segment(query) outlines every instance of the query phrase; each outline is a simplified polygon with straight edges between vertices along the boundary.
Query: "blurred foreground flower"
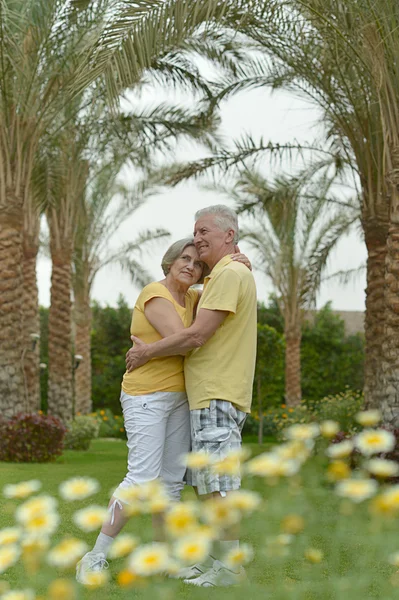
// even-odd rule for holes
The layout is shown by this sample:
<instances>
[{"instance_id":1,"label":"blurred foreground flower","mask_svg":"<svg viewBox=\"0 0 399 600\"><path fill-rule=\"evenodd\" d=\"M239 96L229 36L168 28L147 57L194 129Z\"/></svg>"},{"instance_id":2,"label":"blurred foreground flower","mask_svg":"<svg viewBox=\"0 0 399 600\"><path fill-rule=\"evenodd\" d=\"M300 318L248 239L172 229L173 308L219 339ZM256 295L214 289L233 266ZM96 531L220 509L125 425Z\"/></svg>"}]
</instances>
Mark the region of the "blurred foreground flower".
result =
<instances>
[{"instance_id":1,"label":"blurred foreground flower","mask_svg":"<svg viewBox=\"0 0 399 600\"><path fill-rule=\"evenodd\" d=\"M83 583L84 585L94 589L99 588L104 586L108 583L109 579L109 575L107 571L104 570L100 571L88 571L85 573Z\"/></svg>"},{"instance_id":2,"label":"blurred foreground flower","mask_svg":"<svg viewBox=\"0 0 399 600\"><path fill-rule=\"evenodd\" d=\"M375 480L367 479L347 479L338 483L336 487L336 492L339 496L350 499L354 502L358 503L370 498L375 494L378 488L378 484Z\"/></svg>"},{"instance_id":3,"label":"blurred foreground flower","mask_svg":"<svg viewBox=\"0 0 399 600\"><path fill-rule=\"evenodd\" d=\"M293 475L298 472L300 466L298 462L293 460L286 460L282 458L276 453L271 452L269 453L264 453L250 460L246 465L246 472L251 475L275 478L289 476Z\"/></svg>"},{"instance_id":4,"label":"blurred foreground flower","mask_svg":"<svg viewBox=\"0 0 399 600\"><path fill-rule=\"evenodd\" d=\"M128 568L135 574L143 576L148 576L165 572L168 568L169 558L168 550L166 544L160 543L152 543L140 547L132 553L128 561Z\"/></svg>"},{"instance_id":5,"label":"blurred foreground flower","mask_svg":"<svg viewBox=\"0 0 399 600\"><path fill-rule=\"evenodd\" d=\"M327 472L327 477L330 481L334 482L350 478L351 470L348 464L342 461L333 461L328 465Z\"/></svg>"},{"instance_id":6,"label":"blurred foreground flower","mask_svg":"<svg viewBox=\"0 0 399 600\"><path fill-rule=\"evenodd\" d=\"M295 424L289 427L284 430L284 435L287 439L303 441L304 440L313 439L320 435L320 430L319 425L312 423L308 424Z\"/></svg>"},{"instance_id":7,"label":"blurred foreground flower","mask_svg":"<svg viewBox=\"0 0 399 600\"><path fill-rule=\"evenodd\" d=\"M399 569L399 552L394 552L396 553L391 554L389 558L389 562L396 567L398 567Z\"/></svg>"},{"instance_id":8,"label":"blurred foreground flower","mask_svg":"<svg viewBox=\"0 0 399 600\"><path fill-rule=\"evenodd\" d=\"M34 590L30 589L26 589L24 590L12 590L8 591L1 595L0 600L35 600L36 596Z\"/></svg>"},{"instance_id":9,"label":"blurred foreground flower","mask_svg":"<svg viewBox=\"0 0 399 600\"><path fill-rule=\"evenodd\" d=\"M10 544L14 544L20 540L22 534L22 530L18 527L8 527L0 530L0 547L6 545Z\"/></svg>"},{"instance_id":10,"label":"blurred foreground flower","mask_svg":"<svg viewBox=\"0 0 399 600\"><path fill-rule=\"evenodd\" d=\"M232 507L226 499L222 498L212 498L203 502L201 513L204 520L207 523L212 527L221 528L226 528L239 522L240 518L240 512Z\"/></svg>"},{"instance_id":11,"label":"blurred foreground flower","mask_svg":"<svg viewBox=\"0 0 399 600\"><path fill-rule=\"evenodd\" d=\"M174 554L179 560L189 565L190 565L203 561L210 552L211 542L208 536L202 535L202 536L197 533L181 539L174 545Z\"/></svg>"},{"instance_id":12,"label":"blurred foreground flower","mask_svg":"<svg viewBox=\"0 0 399 600\"><path fill-rule=\"evenodd\" d=\"M109 516L108 510L103 507L94 505L80 510L76 512L73 516L73 520L76 525L82 530L86 532L94 531L98 529L102 526Z\"/></svg>"},{"instance_id":13,"label":"blurred foreground flower","mask_svg":"<svg viewBox=\"0 0 399 600\"><path fill-rule=\"evenodd\" d=\"M45 515L54 514L57 507L57 501L52 496L46 495L39 495L28 500L18 507L15 513L16 520L24 525L29 521L37 517Z\"/></svg>"},{"instance_id":14,"label":"blurred foreground flower","mask_svg":"<svg viewBox=\"0 0 399 600\"><path fill-rule=\"evenodd\" d=\"M144 580L137 575L126 569L124 569L118 573L117 580L118 585L123 588L129 588L134 586L138 584L143 584Z\"/></svg>"},{"instance_id":15,"label":"blurred foreground flower","mask_svg":"<svg viewBox=\"0 0 399 600\"><path fill-rule=\"evenodd\" d=\"M109 558L113 559L120 558L126 556L132 552L139 544L139 539L129 534L123 534L118 536L112 544L110 548L109 554Z\"/></svg>"},{"instance_id":16,"label":"blurred foreground flower","mask_svg":"<svg viewBox=\"0 0 399 600\"><path fill-rule=\"evenodd\" d=\"M86 477L75 477L77 478L72 478L62 483L59 487L60 496L65 500L70 501L80 500L85 499L98 492L100 488L98 481L92 478Z\"/></svg>"},{"instance_id":17,"label":"blurred foreground flower","mask_svg":"<svg viewBox=\"0 0 399 600\"><path fill-rule=\"evenodd\" d=\"M59 578L51 582L48 588L47 600L73 600L77 599L75 586L70 580L66 579Z\"/></svg>"},{"instance_id":18,"label":"blurred foreground flower","mask_svg":"<svg viewBox=\"0 0 399 600\"><path fill-rule=\"evenodd\" d=\"M367 456L384 452L389 452L394 449L396 442L394 434L388 431L381 429L377 430L367 429L355 436L354 440L356 448L364 455Z\"/></svg>"},{"instance_id":19,"label":"blurred foreground flower","mask_svg":"<svg viewBox=\"0 0 399 600\"><path fill-rule=\"evenodd\" d=\"M23 499L40 490L42 485L39 480L29 480L31 481L21 482L17 484L8 484L4 486L3 490L3 494L6 498Z\"/></svg>"},{"instance_id":20,"label":"blurred foreground flower","mask_svg":"<svg viewBox=\"0 0 399 600\"><path fill-rule=\"evenodd\" d=\"M290 514L285 516L282 520L280 525L281 529L284 533L294 535L299 533L303 530L305 526L305 522L302 516L294 514Z\"/></svg>"},{"instance_id":21,"label":"blurred foreground flower","mask_svg":"<svg viewBox=\"0 0 399 600\"><path fill-rule=\"evenodd\" d=\"M181 503L172 506L165 516L165 530L173 537L178 537L185 536L198 527L197 514L198 510L195 504L187 503Z\"/></svg>"},{"instance_id":22,"label":"blurred foreground flower","mask_svg":"<svg viewBox=\"0 0 399 600\"><path fill-rule=\"evenodd\" d=\"M314 548L308 548L305 552L305 558L310 562L314 564L318 564L318 563L322 562L323 558L324 558L324 554L321 550Z\"/></svg>"},{"instance_id":23,"label":"blurred foreground flower","mask_svg":"<svg viewBox=\"0 0 399 600\"><path fill-rule=\"evenodd\" d=\"M16 564L21 554L20 550L16 544L10 544L0 549L0 574L4 573L8 568Z\"/></svg>"},{"instance_id":24,"label":"blurred foreground flower","mask_svg":"<svg viewBox=\"0 0 399 600\"><path fill-rule=\"evenodd\" d=\"M326 420L320 423L320 432L323 437L328 438L333 438L339 432L340 428L340 426L338 422L331 420Z\"/></svg>"},{"instance_id":25,"label":"blurred foreground flower","mask_svg":"<svg viewBox=\"0 0 399 600\"><path fill-rule=\"evenodd\" d=\"M330 458L337 459L345 458L351 455L354 448L353 442L349 440L345 440L339 443L332 444L327 448L326 453Z\"/></svg>"},{"instance_id":26,"label":"blurred foreground flower","mask_svg":"<svg viewBox=\"0 0 399 600\"><path fill-rule=\"evenodd\" d=\"M399 513L399 485L393 485L384 491L374 498L371 507L371 511L380 514L392 515Z\"/></svg>"},{"instance_id":27,"label":"blurred foreground flower","mask_svg":"<svg viewBox=\"0 0 399 600\"><path fill-rule=\"evenodd\" d=\"M241 566L247 565L248 563L252 561L254 554L252 547L247 544L240 544L239 547L228 552L223 559L223 563L227 566L234 570Z\"/></svg>"},{"instance_id":28,"label":"blurred foreground flower","mask_svg":"<svg viewBox=\"0 0 399 600\"><path fill-rule=\"evenodd\" d=\"M365 427L372 427L376 425L380 422L382 416L380 411L376 409L372 409L364 411L358 412L355 416L356 421L361 425Z\"/></svg>"},{"instance_id":29,"label":"blurred foreground flower","mask_svg":"<svg viewBox=\"0 0 399 600\"><path fill-rule=\"evenodd\" d=\"M206 453L202 451L197 452L193 452L186 455L183 459L185 464L188 468L200 470L204 469L209 467L211 463L211 457Z\"/></svg>"},{"instance_id":30,"label":"blurred foreground flower","mask_svg":"<svg viewBox=\"0 0 399 600\"><path fill-rule=\"evenodd\" d=\"M83 541L76 538L66 538L53 548L50 551L47 556L47 561L50 565L61 568L69 568L76 565L77 561L84 555L88 548L87 544Z\"/></svg>"},{"instance_id":31,"label":"blurred foreground flower","mask_svg":"<svg viewBox=\"0 0 399 600\"><path fill-rule=\"evenodd\" d=\"M261 496L257 493L252 491L240 489L235 491L230 492L224 500L231 508L239 510L243 513L248 514L252 513L260 505L262 500Z\"/></svg>"},{"instance_id":32,"label":"blurred foreground flower","mask_svg":"<svg viewBox=\"0 0 399 600\"><path fill-rule=\"evenodd\" d=\"M373 475L380 478L385 478L397 476L399 473L399 464L395 461L377 458L373 458L375 459L370 459L366 465L367 470Z\"/></svg>"}]
</instances>

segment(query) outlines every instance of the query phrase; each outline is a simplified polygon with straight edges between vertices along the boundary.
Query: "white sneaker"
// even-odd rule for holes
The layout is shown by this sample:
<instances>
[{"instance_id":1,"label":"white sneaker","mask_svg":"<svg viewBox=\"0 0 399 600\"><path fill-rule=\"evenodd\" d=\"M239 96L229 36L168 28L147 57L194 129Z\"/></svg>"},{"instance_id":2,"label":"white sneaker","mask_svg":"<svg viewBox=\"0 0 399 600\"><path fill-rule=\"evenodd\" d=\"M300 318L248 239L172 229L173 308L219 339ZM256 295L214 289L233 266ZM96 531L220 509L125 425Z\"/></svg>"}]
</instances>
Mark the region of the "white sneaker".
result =
<instances>
[{"instance_id":1,"label":"white sneaker","mask_svg":"<svg viewBox=\"0 0 399 600\"><path fill-rule=\"evenodd\" d=\"M211 570L209 570L195 579L185 579L184 583L202 587L231 586L238 585L244 581L246 577L245 569L241 566L239 573L234 572L228 569L224 564L217 560L216 559Z\"/></svg>"},{"instance_id":2,"label":"white sneaker","mask_svg":"<svg viewBox=\"0 0 399 600\"><path fill-rule=\"evenodd\" d=\"M177 573L169 575L170 577L178 579L185 579L189 580L193 578L196 578L202 575L213 567L208 567L201 563L197 563L197 564L180 569Z\"/></svg>"},{"instance_id":3,"label":"white sneaker","mask_svg":"<svg viewBox=\"0 0 399 600\"><path fill-rule=\"evenodd\" d=\"M88 552L82 558L76 565L76 580L80 583L85 584L85 579L86 573L91 572L96 572L108 569L109 566L104 553L100 553Z\"/></svg>"}]
</instances>

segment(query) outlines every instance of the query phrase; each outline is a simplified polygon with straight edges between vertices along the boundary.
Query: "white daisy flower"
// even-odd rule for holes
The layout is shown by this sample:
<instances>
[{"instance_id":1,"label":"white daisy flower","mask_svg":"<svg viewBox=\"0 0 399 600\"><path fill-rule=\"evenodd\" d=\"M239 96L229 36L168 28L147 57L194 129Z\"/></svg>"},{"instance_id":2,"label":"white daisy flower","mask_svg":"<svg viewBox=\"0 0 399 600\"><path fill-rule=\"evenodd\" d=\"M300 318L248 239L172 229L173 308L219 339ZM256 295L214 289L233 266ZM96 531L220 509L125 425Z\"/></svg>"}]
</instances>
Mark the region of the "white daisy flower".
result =
<instances>
[{"instance_id":1,"label":"white daisy flower","mask_svg":"<svg viewBox=\"0 0 399 600\"><path fill-rule=\"evenodd\" d=\"M393 450L396 444L394 433L381 429L366 429L354 437L354 441L357 448L363 455L368 456L384 452L389 452Z\"/></svg>"},{"instance_id":2,"label":"white daisy flower","mask_svg":"<svg viewBox=\"0 0 399 600\"><path fill-rule=\"evenodd\" d=\"M100 571L88 571L84 573L82 584L93 589L98 588L105 586L109 580L109 573L105 570Z\"/></svg>"},{"instance_id":3,"label":"white daisy flower","mask_svg":"<svg viewBox=\"0 0 399 600\"><path fill-rule=\"evenodd\" d=\"M333 438L340 430L340 426L338 422L331 420L325 420L320 423L320 432L323 437L328 438Z\"/></svg>"},{"instance_id":4,"label":"white daisy flower","mask_svg":"<svg viewBox=\"0 0 399 600\"><path fill-rule=\"evenodd\" d=\"M143 545L135 550L128 559L128 566L129 570L138 575L145 576L149 576L165 572L168 568L169 560L168 550L166 544L160 543L153 543L151 544Z\"/></svg>"},{"instance_id":5,"label":"white daisy flower","mask_svg":"<svg viewBox=\"0 0 399 600\"><path fill-rule=\"evenodd\" d=\"M47 514L41 514L33 517L25 521L24 524L25 531L27 534L43 536L51 536L57 529L59 525L60 521L60 517L56 512L51 512Z\"/></svg>"},{"instance_id":6,"label":"white daisy flower","mask_svg":"<svg viewBox=\"0 0 399 600\"><path fill-rule=\"evenodd\" d=\"M211 456L203 451L197 452L192 452L184 456L183 459L184 463L188 468L200 470L207 468L211 465Z\"/></svg>"},{"instance_id":7,"label":"white daisy flower","mask_svg":"<svg viewBox=\"0 0 399 600\"><path fill-rule=\"evenodd\" d=\"M339 482L336 486L336 492L339 496L347 498L356 503L359 503L372 497L377 492L378 486L377 481L370 479L347 479Z\"/></svg>"},{"instance_id":8,"label":"white daisy flower","mask_svg":"<svg viewBox=\"0 0 399 600\"><path fill-rule=\"evenodd\" d=\"M169 535L173 537L178 537L185 536L198 527L198 522L197 517L198 509L196 505L187 502L185 503L174 504L165 515L165 528Z\"/></svg>"},{"instance_id":9,"label":"white daisy flower","mask_svg":"<svg viewBox=\"0 0 399 600\"><path fill-rule=\"evenodd\" d=\"M0 530L0 547L6 545L10 544L14 544L20 540L22 534L22 530L17 527L8 527Z\"/></svg>"},{"instance_id":10,"label":"white daisy flower","mask_svg":"<svg viewBox=\"0 0 399 600\"><path fill-rule=\"evenodd\" d=\"M15 517L18 522L24 525L27 522L38 516L54 513L57 506L57 501L52 496L46 495L39 495L28 500L18 507L15 513Z\"/></svg>"},{"instance_id":11,"label":"white daisy flower","mask_svg":"<svg viewBox=\"0 0 399 600\"><path fill-rule=\"evenodd\" d=\"M269 453L264 453L250 460L246 465L246 470L248 474L264 477L272 477L272 478L284 476L291 476L298 472L300 466L298 461L292 460L286 460L282 458L276 453L271 452Z\"/></svg>"},{"instance_id":12,"label":"white daisy flower","mask_svg":"<svg viewBox=\"0 0 399 600\"><path fill-rule=\"evenodd\" d=\"M59 493L64 500L71 501L86 499L99 491L100 486L97 480L87 477L75 477L61 483L59 487Z\"/></svg>"},{"instance_id":13,"label":"white daisy flower","mask_svg":"<svg viewBox=\"0 0 399 600\"><path fill-rule=\"evenodd\" d=\"M47 556L47 562L51 565L60 568L69 568L75 565L80 558L87 552L88 547L85 542L76 538L66 538L50 550Z\"/></svg>"},{"instance_id":14,"label":"white daisy flower","mask_svg":"<svg viewBox=\"0 0 399 600\"><path fill-rule=\"evenodd\" d=\"M303 440L314 439L320 435L320 430L319 425L314 423L306 424L301 424L297 423L289 427L284 430L284 434L287 439L294 440L305 441Z\"/></svg>"},{"instance_id":15,"label":"white daisy flower","mask_svg":"<svg viewBox=\"0 0 399 600\"><path fill-rule=\"evenodd\" d=\"M7 569L16 564L20 556L20 550L16 544L10 544L0 549L0 574L4 573Z\"/></svg>"},{"instance_id":16,"label":"white daisy flower","mask_svg":"<svg viewBox=\"0 0 399 600\"><path fill-rule=\"evenodd\" d=\"M3 494L6 498L15 499L24 499L34 493L40 490L42 486L41 482L38 480L29 480L29 481L17 483L18 484L8 484L4 486L3 490Z\"/></svg>"},{"instance_id":17,"label":"white daisy flower","mask_svg":"<svg viewBox=\"0 0 399 600\"><path fill-rule=\"evenodd\" d=\"M241 490L231 491L224 500L226 502L234 509L237 509L246 514L250 514L261 504L262 500L261 496L258 493L248 490L239 489Z\"/></svg>"},{"instance_id":18,"label":"white daisy flower","mask_svg":"<svg viewBox=\"0 0 399 600\"><path fill-rule=\"evenodd\" d=\"M211 545L211 541L208 536L195 534L181 539L174 545L174 553L179 560L187 564L195 564L201 562L206 558L210 551Z\"/></svg>"},{"instance_id":19,"label":"white daisy flower","mask_svg":"<svg viewBox=\"0 0 399 600\"><path fill-rule=\"evenodd\" d=\"M377 409L372 409L359 412L355 415L356 421L361 425L365 427L372 427L376 425L380 422L382 417L381 412Z\"/></svg>"},{"instance_id":20,"label":"white daisy flower","mask_svg":"<svg viewBox=\"0 0 399 600\"><path fill-rule=\"evenodd\" d=\"M30 589L26 589L24 590L11 590L6 592L1 596L1 600L35 600L36 596L34 590Z\"/></svg>"},{"instance_id":21,"label":"white daisy flower","mask_svg":"<svg viewBox=\"0 0 399 600\"><path fill-rule=\"evenodd\" d=\"M234 508L222 498L212 498L205 501L202 506L202 516L204 521L212 527L221 528L226 528L239 522L241 516L240 511Z\"/></svg>"},{"instance_id":22,"label":"white daisy flower","mask_svg":"<svg viewBox=\"0 0 399 600\"><path fill-rule=\"evenodd\" d=\"M234 570L241 566L245 565L252 561L254 554L252 547L247 544L240 544L239 548L232 549L223 559L223 563L227 566Z\"/></svg>"},{"instance_id":23,"label":"white daisy flower","mask_svg":"<svg viewBox=\"0 0 399 600\"><path fill-rule=\"evenodd\" d=\"M107 509L103 507L95 505L93 505L86 508L80 510L74 513L73 518L74 523L82 530L86 532L94 531L102 527L109 517L109 513Z\"/></svg>"},{"instance_id":24,"label":"white daisy flower","mask_svg":"<svg viewBox=\"0 0 399 600\"><path fill-rule=\"evenodd\" d=\"M337 459L348 457L352 453L354 446L352 441L348 440L345 440L339 443L332 444L327 448L326 453L330 458Z\"/></svg>"},{"instance_id":25,"label":"white daisy flower","mask_svg":"<svg viewBox=\"0 0 399 600\"><path fill-rule=\"evenodd\" d=\"M139 544L139 539L129 534L123 534L118 536L112 544L109 551L109 558L114 559L126 556L132 552Z\"/></svg>"},{"instance_id":26,"label":"white daisy flower","mask_svg":"<svg viewBox=\"0 0 399 600\"><path fill-rule=\"evenodd\" d=\"M373 458L368 461L366 465L367 470L373 475L377 477L384 478L397 476L399 473L399 464L392 460L383 459L377 458Z\"/></svg>"}]
</instances>

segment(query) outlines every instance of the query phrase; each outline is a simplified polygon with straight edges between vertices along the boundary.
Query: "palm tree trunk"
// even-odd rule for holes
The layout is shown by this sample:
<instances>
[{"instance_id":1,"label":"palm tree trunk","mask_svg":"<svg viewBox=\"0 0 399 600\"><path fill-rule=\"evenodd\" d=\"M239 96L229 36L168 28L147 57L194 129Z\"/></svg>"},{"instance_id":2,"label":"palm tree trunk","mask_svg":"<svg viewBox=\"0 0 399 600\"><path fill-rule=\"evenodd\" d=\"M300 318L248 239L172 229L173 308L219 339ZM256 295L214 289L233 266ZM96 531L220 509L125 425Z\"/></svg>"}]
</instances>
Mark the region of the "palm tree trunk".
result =
<instances>
[{"instance_id":1,"label":"palm tree trunk","mask_svg":"<svg viewBox=\"0 0 399 600\"><path fill-rule=\"evenodd\" d=\"M48 412L58 417L65 423L71 422L73 413L73 387L72 364L72 337L71 302L71 251L60 250L56 252L52 250L51 302L49 316L48 348L49 358L48 401Z\"/></svg>"},{"instance_id":2,"label":"palm tree trunk","mask_svg":"<svg viewBox=\"0 0 399 600\"><path fill-rule=\"evenodd\" d=\"M399 427L399 224L392 218L388 233L385 275L385 327L382 348L382 366L380 379L381 393L380 408L382 412L384 423Z\"/></svg>"},{"instance_id":3,"label":"palm tree trunk","mask_svg":"<svg viewBox=\"0 0 399 600\"><path fill-rule=\"evenodd\" d=\"M366 246L368 250L365 325L365 382L364 386L365 406L369 408L376 408L380 406L382 399L381 391L382 348L385 334L385 300L384 296L386 259L387 259L387 243L388 225L372 223L368 224L363 222Z\"/></svg>"},{"instance_id":4,"label":"palm tree trunk","mask_svg":"<svg viewBox=\"0 0 399 600\"><path fill-rule=\"evenodd\" d=\"M13 193L6 193L4 198L0 198L0 340L0 413L4 416L11 416L23 410L25 395L24 379L22 365L24 350L24 346L22 322L22 242L23 204L21 199Z\"/></svg>"},{"instance_id":5,"label":"palm tree trunk","mask_svg":"<svg viewBox=\"0 0 399 600\"><path fill-rule=\"evenodd\" d=\"M90 300L89 296L83 295L77 295L75 298L74 315L75 327L75 354L82 356L82 359L75 372L75 413L87 414L92 411L92 406L91 363L91 313Z\"/></svg>"},{"instance_id":6,"label":"palm tree trunk","mask_svg":"<svg viewBox=\"0 0 399 600\"><path fill-rule=\"evenodd\" d=\"M36 268L38 245L34 243L28 243L25 236L23 251L23 260L22 264L23 278L23 329L25 336L24 372L27 398L25 410L28 412L35 412L39 410L41 405L40 388L40 338L35 336L40 336L40 320Z\"/></svg>"},{"instance_id":7,"label":"palm tree trunk","mask_svg":"<svg viewBox=\"0 0 399 600\"><path fill-rule=\"evenodd\" d=\"M285 353L285 394L286 404L289 406L295 406L301 403L301 366L300 357L301 335L301 330L296 328L285 330L285 337L286 344Z\"/></svg>"}]
</instances>

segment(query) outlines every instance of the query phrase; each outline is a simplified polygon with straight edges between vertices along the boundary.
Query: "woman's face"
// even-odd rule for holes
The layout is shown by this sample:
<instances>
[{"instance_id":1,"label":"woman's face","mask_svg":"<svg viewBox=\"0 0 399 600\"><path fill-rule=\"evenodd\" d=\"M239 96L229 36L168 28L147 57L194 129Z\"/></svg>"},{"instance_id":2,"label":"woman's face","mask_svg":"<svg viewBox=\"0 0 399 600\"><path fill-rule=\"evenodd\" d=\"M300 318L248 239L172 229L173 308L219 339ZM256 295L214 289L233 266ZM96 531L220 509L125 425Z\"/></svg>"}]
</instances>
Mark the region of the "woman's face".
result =
<instances>
[{"instance_id":1,"label":"woman's face","mask_svg":"<svg viewBox=\"0 0 399 600\"><path fill-rule=\"evenodd\" d=\"M201 277L203 270L203 263L200 261L198 253L194 246L187 246L183 251L179 258L177 258L170 268L169 275L175 280L182 284L186 285L188 287L198 282Z\"/></svg>"}]
</instances>

